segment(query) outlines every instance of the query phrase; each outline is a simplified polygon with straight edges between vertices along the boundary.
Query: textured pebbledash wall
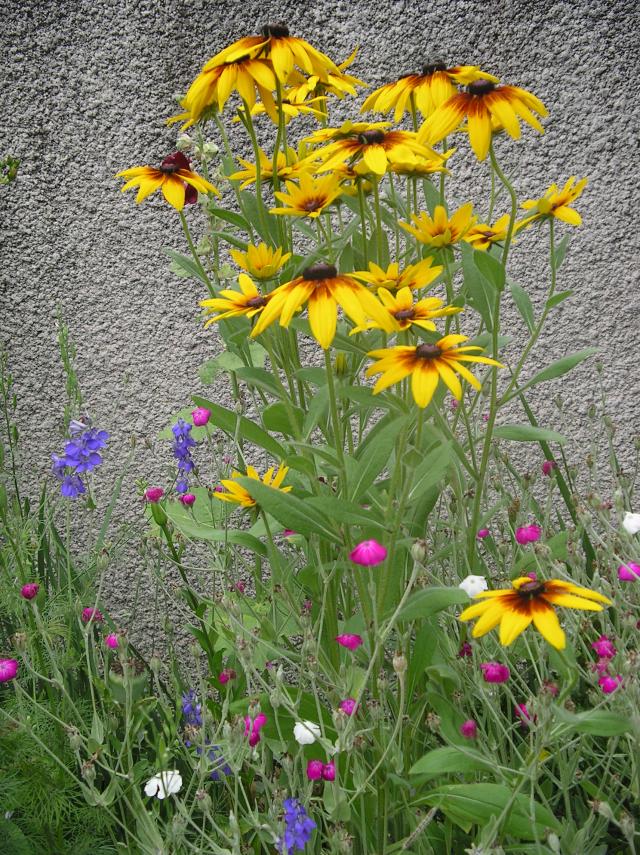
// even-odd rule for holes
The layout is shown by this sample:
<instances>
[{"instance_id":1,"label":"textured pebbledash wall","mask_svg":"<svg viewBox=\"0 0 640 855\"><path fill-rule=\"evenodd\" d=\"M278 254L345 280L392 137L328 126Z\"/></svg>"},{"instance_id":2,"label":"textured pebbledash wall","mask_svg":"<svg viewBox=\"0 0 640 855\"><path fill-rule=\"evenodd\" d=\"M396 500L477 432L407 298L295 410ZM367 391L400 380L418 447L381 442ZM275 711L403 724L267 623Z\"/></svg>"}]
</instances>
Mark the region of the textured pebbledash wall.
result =
<instances>
[{"instance_id":1,"label":"textured pebbledash wall","mask_svg":"<svg viewBox=\"0 0 640 855\"><path fill-rule=\"evenodd\" d=\"M131 194L121 195L114 173L129 166L156 162L173 149L176 133L163 124L175 110L175 101L211 54L268 21L281 21L341 62L358 43L362 47L352 71L374 86L413 70L435 54L455 63L473 63L539 95L551 111L543 138L526 129L520 142L499 141L497 153L512 173L521 198L540 195L552 181L563 181L570 175L589 176L589 186L577 205L586 225L575 231L570 255L561 272L561 287L574 289L575 297L558 309L550 331L534 351L539 367L566 353L594 344L601 348L609 400L619 428L617 439L625 461L631 460L640 391L637 351L640 323L638 199L638 106L636 65L640 18L637 4L625 2L525 2L521 0L432 0L428 3L357 0L339 3L216 2L176 0L130 2L9 0L2 14L1 150L22 159L18 182L0 192L2 211L2 334L18 384L24 460L32 484L49 468L49 453L57 447L64 384L55 341L55 312L59 305L78 347L78 368L90 414L113 435L101 475L104 496L123 462L130 433L139 438L134 470L125 482L119 513L142 517L134 486L136 476L159 479L171 453L162 443L153 452L144 446L200 386L196 368L220 347L215 331L204 331L197 319L199 287L170 273L162 246L184 247L177 216L158 196L137 207ZM577 371L570 381L544 388L534 401L541 424L568 431L577 441L568 454L579 459L588 448L587 408L597 395L593 362ZM545 241L530 231L511 271L539 308L547 277ZM487 187L487 167L474 165L463 140L453 165L453 201L460 203ZM124 616L136 561L110 566L105 589L116 612ZM566 404L563 423L550 399L560 391ZM224 401L224 387L206 391ZM196 231L199 213L189 211Z\"/></svg>"}]
</instances>

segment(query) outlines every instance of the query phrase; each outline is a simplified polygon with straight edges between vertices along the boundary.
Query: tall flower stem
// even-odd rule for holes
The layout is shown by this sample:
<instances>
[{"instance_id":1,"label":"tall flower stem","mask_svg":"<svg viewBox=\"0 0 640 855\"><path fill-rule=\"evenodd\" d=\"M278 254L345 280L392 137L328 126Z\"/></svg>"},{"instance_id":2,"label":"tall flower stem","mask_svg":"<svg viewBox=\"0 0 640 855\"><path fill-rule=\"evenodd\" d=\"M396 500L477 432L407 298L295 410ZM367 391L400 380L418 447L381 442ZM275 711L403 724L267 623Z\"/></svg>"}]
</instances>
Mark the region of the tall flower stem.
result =
<instances>
[{"instance_id":1,"label":"tall flower stem","mask_svg":"<svg viewBox=\"0 0 640 855\"><path fill-rule=\"evenodd\" d=\"M180 210L180 218L184 234L192 256L202 279L208 290L211 297L215 297L216 293L215 289L208 276L200 260L193 242L184 213Z\"/></svg>"},{"instance_id":2,"label":"tall flower stem","mask_svg":"<svg viewBox=\"0 0 640 855\"><path fill-rule=\"evenodd\" d=\"M335 447L339 462L343 478L343 495L346 497L348 493L348 488L344 455L344 442L341 422L339 416L337 404L337 399L330 350L324 350L325 366L327 378L327 385L329 393L329 397Z\"/></svg>"},{"instance_id":3,"label":"tall flower stem","mask_svg":"<svg viewBox=\"0 0 640 855\"><path fill-rule=\"evenodd\" d=\"M262 195L262 170L260 157L261 153L252 119L251 112L247 102L243 101L244 109L238 113L249 135L254 155L256 168L256 198L260 222L262 227L264 240L268 241L269 237L268 216Z\"/></svg>"},{"instance_id":4,"label":"tall flower stem","mask_svg":"<svg viewBox=\"0 0 640 855\"><path fill-rule=\"evenodd\" d=\"M374 177L372 182L373 186L374 205L375 209L376 231L377 261L380 266L384 265L384 240L385 236L382 228L381 211L379 188L380 179Z\"/></svg>"},{"instance_id":5,"label":"tall flower stem","mask_svg":"<svg viewBox=\"0 0 640 855\"><path fill-rule=\"evenodd\" d=\"M357 181L358 195L362 233L363 261L363 266L366 270L368 266L368 252L367 235L366 206L362 179L358 178Z\"/></svg>"}]
</instances>

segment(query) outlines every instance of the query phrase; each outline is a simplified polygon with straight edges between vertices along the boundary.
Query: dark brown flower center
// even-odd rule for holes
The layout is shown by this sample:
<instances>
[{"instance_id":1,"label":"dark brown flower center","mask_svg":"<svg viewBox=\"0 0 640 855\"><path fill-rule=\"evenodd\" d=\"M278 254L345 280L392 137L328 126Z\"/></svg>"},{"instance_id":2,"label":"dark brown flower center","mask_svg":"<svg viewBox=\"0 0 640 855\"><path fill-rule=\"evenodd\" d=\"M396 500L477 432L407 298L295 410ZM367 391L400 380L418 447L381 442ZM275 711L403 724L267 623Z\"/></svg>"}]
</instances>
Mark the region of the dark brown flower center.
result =
<instances>
[{"instance_id":1,"label":"dark brown flower center","mask_svg":"<svg viewBox=\"0 0 640 855\"><path fill-rule=\"evenodd\" d=\"M408 320L415 316L415 308L411 306L411 308L400 310L394 313L394 317L399 321Z\"/></svg>"},{"instance_id":2,"label":"dark brown flower center","mask_svg":"<svg viewBox=\"0 0 640 855\"><path fill-rule=\"evenodd\" d=\"M303 210L311 212L323 207L326 203L326 199L316 197L312 197L307 200L302 206Z\"/></svg>"},{"instance_id":3,"label":"dark brown flower center","mask_svg":"<svg viewBox=\"0 0 640 855\"><path fill-rule=\"evenodd\" d=\"M164 163L164 162L160 165L159 170L160 172L166 175L170 175L175 173L179 171L181 167L177 164L173 163Z\"/></svg>"},{"instance_id":4,"label":"dark brown flower center","mask_svg":"<svg viewBox=\"0 0 640 855\"><path fill-rule=\"evenodd\" d=\"M437 344L428 343L424 343L416 347L415 356L422 359L435 359L441 356L442 351Z\"/></svg>"},{"instance_id":5,"label":"dark brown flower center","mask_svg":"<svg viewBox=\"0 0 640 855\"><path fill-rule=\"evenodd\" d=\"M318 262L309 266L302 271L302 277L306 280L321 280L333 278L337 277L337 270L335 266L324 262Z\"/></svg>"},{"instance_id":6,"label":"dark brown flower center","mask_svg":"<svg viewBox=\"0 0 640 855\"><path fill-rule=\"evenodd\" d=\"M268 23L262 27L262 34L266 37L284 38L290 35L288 27L282 23Z\"/></svg>"},{"instance_id":7,"label":"dark brown flower center","mask_svg":"<svg viewBox=\"0 0 640 855\"><path fill-rule=\"evenodd\" d=\"M384 131L377 129L370 129L358 135L358 142L364 145L371 144L379 144L383 142L385 138L385 134Z\"/></svg>"},{"instance_id":8,"label":"dark brown flower center","mask_svg":"<svg viewBox=\"0 0 640 855\"><path fill-rule=\"evenodd\" d=\"M518 594L528 599L533 599L541 594L545 592L545 582L533 581L523 584L518 590Z\"/></svg>"},{"instance_id":9,"label":"dark brown flower center","mask_svg":"<svg viewBox=\"0 0 640 855\"><path fill-rule=\"evenodd\" d=\"M422 76L430 76L437 71L446 71L446 65L443 60L437 59L439 60L434 60L424 65L422 69Z\"/></svg>"},{"instance_id":10,"label":"dark brown flower center","mask_svg":"<svg viewBox=\"0 0 640 855\"><path fill-rule=\"evenodd\" d=\"M475 96L484 96L490 93L496 88L496 84L488 80L481 79L473 82L467 86L468 93Z\"/></svg>"},{"instance_id":11,"label":"dark brown flower center","mask_svg":"<svg viewBox=\"0 0 640 855\"><path fill-rule=\"evenodd\" d=\"M267 304L267 297L259 295L246 301L246 306L249 308L261 308Z\"/></svg>"}]
</instances>

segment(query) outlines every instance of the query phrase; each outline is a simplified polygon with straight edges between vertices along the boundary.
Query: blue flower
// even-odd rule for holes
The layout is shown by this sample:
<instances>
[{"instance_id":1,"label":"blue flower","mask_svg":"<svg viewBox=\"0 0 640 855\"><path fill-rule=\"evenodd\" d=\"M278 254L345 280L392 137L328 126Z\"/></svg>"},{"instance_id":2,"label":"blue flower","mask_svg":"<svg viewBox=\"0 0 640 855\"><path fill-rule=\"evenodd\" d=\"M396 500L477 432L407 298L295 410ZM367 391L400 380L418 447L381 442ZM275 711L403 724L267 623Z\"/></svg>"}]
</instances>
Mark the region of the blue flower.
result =
<instances>
[{"instance_id":1,"label":"blue flower","mask_svg":"<svg viewBox=\"0 0 640 855\"><path fill-rule=\"evenodd\" d=\"M173 453L178 463L178 478L176 482L176 489L179 493L183 493L187 492L189 485L187 475L194 470L195 466L191 456L191 449L196 446L196 442L191 436L192 425L188 423L180 418L172 428L174 438L172 447Z\"/></svg>"},{"instance_id":2,"label":"blue flower","mask_svg":"<svg viewBox=\"0 0 640 855\"><path fill-rule=\"evenodd\" d=\"M202 708L201 704L197 702L197 695L195 690L191 689L187 692L182 694L182 712L185 719L185 724L192 727L201 727L203 723L202 716Z\"/></svg>"},{"instance_id":3,"label":"blue flower","mask_svg":"<svg viewBox=\"0 0 640 855\"><path fill-rule=\"evenodd\" d=\"M303 851L317 824L308 816L304 807L295 798L285 799L283 804L285 828L283 836L277 840L278 851L285 855L294 855L294 853Z\"/></svg>"},{"instance_id":4,"label":"blue flower","mask_svg":"<svg viewBox=\"0 0 640 855\"><path fill-rule=\"evenodd\" d=\"M86 492L86 486L79 475L91 471L102 463L102 456L98 453L100 449L104 448L109 437L107 432L93 428L82 422L74 420L69 425L70 438L66 441L63 455L52 454L52 472L60 482L61 493L64 497L74 499Z\"/></svg>"}]
</instances>

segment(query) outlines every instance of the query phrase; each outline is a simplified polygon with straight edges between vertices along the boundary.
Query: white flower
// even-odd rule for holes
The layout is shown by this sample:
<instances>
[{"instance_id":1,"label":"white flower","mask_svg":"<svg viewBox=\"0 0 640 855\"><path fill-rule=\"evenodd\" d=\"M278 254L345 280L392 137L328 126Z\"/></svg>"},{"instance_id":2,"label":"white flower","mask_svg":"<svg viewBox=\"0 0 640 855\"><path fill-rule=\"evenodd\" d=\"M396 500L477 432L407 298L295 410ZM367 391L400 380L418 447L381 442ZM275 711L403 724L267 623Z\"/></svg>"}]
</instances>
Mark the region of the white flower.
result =
<instances>
[{"instance_id":1,"label":"white flower","mask_svg":"<svg viewBox=\"0 0 640 855\"><path fill-rule=\"evenodd\" d=\"M476 575L469 575L457 586L464 591L469 597L473 597L477 594L487 590L488 588L487 582L484 576Z\"/></svg>"},{"instance_id":2,"label":"white flower","mask_svg":"<svg viewBox=\"0 0 640 855\"><path fill-rule=\"evenodd\" d=\"M302 722L297 722L294 727L294 737L300 745L309 745L314 743L321 735L321 730L319 726L313 722L309 721Z\"/></svg>"},{"instance_id":3,"label":"white flower","mask_svg":"<svg viewBox=\"0 0 640 855\"><path fill-rule=\"evenodd\" d=\"M170 770L158 774L151 778L146 784L144 790L145 794L150 797L157 796L158 799L164 799L169 795L178 793L182 787L182 778L178 770Z\"/></svg>"},{"instance_id":4,"label":"white flower","mask_svg":"<svg viewBox=\"0 0 640 855\"><path fill-rule=\"evenodd\" d=\"M640 514L636 513L626 512L622 523L623 527L628 533L632 535L640 532Z\"/></svg>"}]
</instances>

